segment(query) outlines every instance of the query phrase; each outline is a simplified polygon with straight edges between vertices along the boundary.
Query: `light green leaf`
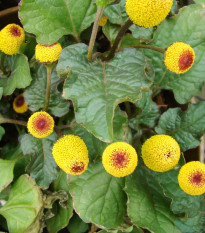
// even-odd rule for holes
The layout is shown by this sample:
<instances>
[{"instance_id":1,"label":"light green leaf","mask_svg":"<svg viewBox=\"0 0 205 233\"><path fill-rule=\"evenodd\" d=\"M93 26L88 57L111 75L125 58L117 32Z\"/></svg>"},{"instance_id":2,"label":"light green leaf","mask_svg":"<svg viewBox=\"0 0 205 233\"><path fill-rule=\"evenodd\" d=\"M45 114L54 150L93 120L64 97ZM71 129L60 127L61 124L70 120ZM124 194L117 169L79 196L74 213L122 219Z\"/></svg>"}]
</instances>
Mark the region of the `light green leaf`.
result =
<instances>
[{"instance_id":1,"label":"light green leaf","mask_svg":"<svg viewBox=\"0 0 205 233\"><path fill-rule=\"evenodd\" d=\"M3 127L1 125L0 128L0 141L5 133L5 131Z\"/></svg>"},{"instance_id":2,"label":"light green leaf","mask_svg":"<svg viewBox=\"0 0 205 233\"><path fill-rule=\"evenodd\" d=\"M0 87L3 87L3 94L6 95L11 95L17 87L18 88L24 88L30 85L32 79L30 74L30 70L27 57L25 55L21 54L18 54L14 56L10 56L9 60L8 58L9 66L10 70L11 68L11 73L9 77L1 77L0 82Z\"/></svg>"},{"instance_id":3,"label":"light green leaf","mask_svg":"<svg viewBox=\"0 0 205 233\"><path fill-rule=\"evenodd\" d=\"M176 139L176 140L179 144L182 151L185 151L191 148L197 147L200 143L200 138L205 132L205 102L201 102L197 104L190 104L188 110L184 112L180 109L178 108L170 109L163 114L160 119L156 131L159 134L167 134L171 136Z\"/></svg>"},{"instance_id":4,"label":"light green leaf","mask_svg":"<svg viewBox=\"0 0 205 233\"><path fill-rule=\"evenodd\" d=\"M184 42L191 45L195 51L196 57L193 67L187 72L183 74L176 74L172 72L167 70L163 62L163 54L153 51L144 50L146 55L150 57L155 68L155 85L161 88L165 89L169 89L173 90L175 98L178 102L182 104L188 102L191 98L199 93L205 80L204 72L205 60L205 11L204 6L194 4L186 7L182 8L178 15L172 17L165 20L159 25L153 41L151 45L162 48L167 48L171 43L179 41Z\"/></svg>"},{"instance_id":5,"label":"light green leaf","mask_svg":"<svg viewBox=\"0 0 205 233\"><path fill-rule=\"evenodd\" d=\"M38 111L39 109L43 109L45 102L46 89L47 81L46 75L47 75L45 66L43 65L38 65L34 68L36 72L32 74L33 78L33 80L31 84L26 90L24 93L26 103L31 111ZM55 67L52 72L51 83L51 92L49 102L48 111L53 115L59 117L64 116L67 112L68 114L70 104L69 102L62 98L61 93L57 90L58 84L63 81L58 78Z\"/></svg>"},{"instance_id":6,"label":"light green leaf","mask_svg":"<svg viewBox=\"0 0 205 233\"><path fill-rule=\"evenodd\" d=\"M38 43L45 44L52 44L59 40L63 35L72 35L78 41L80 41L80 33L90 26L94 20L96 11L96 6L93 0L61 0L55 1L51 0L47 1L37 0L25 0L21 2L21 7L19 13L21 20L25 30L36 35Z\"/></svg>"},{"instance_id":7,"label":"light green leaf","mask_svg":"<svg viewBox=\"0 0 205 233\"><path fill-rule=\"evenodd\" d=\"M69 193L69 189L67 180L66 175L66 173L65 173L61 170L58 175L57 179L54 181L52 191L58 191L63 190L67 193L68 197L68 200L66 206L68 208L64 208L58 203L54 203L52 210L55 216L51 218L46 221L47 229L48 227L49 232L54 233L58 232L63 228L67 226L71 217L73 214L73 210L72 199Z\"/></svg>"},{"instance_id":8,"label":"light green leaf","mask_svg":"<svg viewBox=\"0 0 205 233\"><path fill-rule=\"evenodd\" d=\"M157 104L152 101L151 94L153 93L147 92L143 92L142 97L141 99L136 102L136 106L141 110L137 115L135 118L130 119L129 124L130 127L136 130L138 130L140 124L142 125L146 125L150 127L153 127L156 123L156 122L159 117L159 110Z\"/></svg>"},{"instance_id":9,"label":"light green leaf","mask_svg":"<svg viewBox=\"0 0 205 233\"><path fill-rule=\"evenodd\" d=\"M152 232L161 233L183 233L179 229L175 224L176 219L174 215L170 210L170 200L164 196L162 189L156 181L153 176L152 177L146 169L138 166L135 171L131 176L127 176L126 179L125 192L127 193L128 199L127 205L128 207L128 215L131 219L133 223L140 227L148 229Z\"/></svg>"},{"instance_id":10,"label":"light green leaf","mask_svg":"<svg viewBox=\"0 0 205 233\"><path fill-rule=\"evenodd\" d=\"M105 7L114 2L116 0L96 0L96 2L97 6L101 7Z\"/></svg>"},{"instance_id":11,"label":"light green leaf","mask_svg":"<svg viewBox=\"0 0 205 233\"><path fill-rule=\"evenodd\" d=\"M202 4L205 3L205 0L194 0L194 2L198 4Z\"/></svg>"},{"instance_id":12,"label":"light green leaf","mask_svg":"<svg viewBox=\"0 0 205 233\"><path fill-rule=\"evenodd\" d=\"M0 209L0 214L4 216L6 218L9 230L10 233L22 233L33 223L39 212L43 206L43 204L42 195L40 189L38 187L30 177L26 175L24 175L19 178L15 183L12 188L10 194L9 199L5 205L1 208Z\"/></svg>"},{"instance_id":13,"label":"light green leaf","mask_svg":"<svg viewBox=\"0 0 205 233\"><path fill-rule=\"evenodd\" d=\"M53 132L51 135L45 138L41 139L36 138L31 135L27 134L26 134L22 137L20 142L21 144L21 148L24 155L29 155L31 156L31 160L27 168L27 170L30 174L32 178L34 178L37 184L45 188L48 188L52 181L56 179L57 173L57 166L53 158L52 153L52 148L57 139L57 135Z\"/></svg>"},{"instance_id":14,"label":"light green leaf","mask_svg":"<svg viewBox=\"0 0 205 233\"><path fill-rule=\"evenodd\" d=\"M0 192L5 188L12 182L14 175L13 176L13 171L16 161L16 159L12 160L6 160L0 159Z\"/></svg>"},{"instance_id":15,"label":"light green leaf","mask_svg":"<svg viewBox=\"0 0 205 233\"><path fill-rule=\"evenodd\" d=\"M3 95L3 87L0 87L0 101Z\"/></svg>"},{"instance_id":16,"label":"light green leaf","mask_svg":"<svg viewBox=\"0 0 205 233\"><path fill-rule=\"evenodd\" d=\"M114 4L109 6L105 9L104 13L108 18L111 23L121 25L121 26L125 23L128 18L128 17L125 10L125 1L127 0L121 0L118 4Z\"/></svg>"},{"instance_id":17,"label":"light green leaf","mask_svg":"<svg viewBox=\"0 0 205 233\"><path fill-rule=\"evenodd\" d=\"M205 228L205 203L203 197L204 196L194 196L186 194L185 192L180 189L178 182L178 174L181 167L182 166L178 166L178 167L168 172L160 173L156 172L152 172L152 173L161 185L166 196L172 199L171 210L176 214L184 214L185 212L185 217L178 218L175 224L180 228L183 233L203 232Z\"/></svg>"},{"instance_id":18,"label":"light green leaf","mask_svg":"<svg viewBox=\"0 0 205 233\"><path fill-rule=\"evenodd\" d=\"M87 47L83 44L76 44L78 45L69 46L62 51L57 69L61 77L66 71L66 66L69 66L72 70L69 78L66 80L64 88L63 95L66 99L72 100L75 110L76 121L81 124L90 132L101 140L108 142L113 141L113 124L114 110L118 104L127 101L134 102L141 98L141 94L143 90L148 90L151 83L152 69L143 54L131 48L126 49L116 54L115 58L108 63L97 61L90 63L87 60Z\"/></svg>"},{"instance_id":19,"label":"light green leaf","mask_svg":"<svg viewBox=\"0 0 205 233\"><path fill-rule=\"evenodd\" d=\"M67 227L70 233L81 233L88 232L86 231L90 228L89 224L86 223L82 221L82 219L76 214L74 214L74 215L71 219L69 223L68 227Z\"/></svg>"},{"instance_id":20,"label":"light green leaf","mask_svg":"<svg viewBox=\"0 0 205 233\"><path fill-rule=\"evenodd\" d=\"M126 212L126 196L123 190L124 184L124 178L116 178L108 174L103 167L101 161L100 163L90 164L88 170L80 176L69 176L69 184L70 192L73 198L74 206L75 210L84 222L91 222L101 227L112 228L117 228L123 221L123 217Z\"/></svg>"}]
</instances>

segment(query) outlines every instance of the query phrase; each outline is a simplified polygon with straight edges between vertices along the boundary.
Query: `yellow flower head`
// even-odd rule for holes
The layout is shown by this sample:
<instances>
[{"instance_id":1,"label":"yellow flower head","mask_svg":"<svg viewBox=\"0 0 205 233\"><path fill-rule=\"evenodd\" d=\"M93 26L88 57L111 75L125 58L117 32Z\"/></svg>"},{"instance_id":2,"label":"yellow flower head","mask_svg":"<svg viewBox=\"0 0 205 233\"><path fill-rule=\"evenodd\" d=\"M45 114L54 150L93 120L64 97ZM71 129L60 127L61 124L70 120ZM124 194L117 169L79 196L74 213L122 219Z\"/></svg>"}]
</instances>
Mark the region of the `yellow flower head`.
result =
<instances>
[{"instance_id":1,"label":"yellow flower head","mask_svg":"<svg viewBox=\"0 0 205 233\"><path fill-rule=\"evenodd\" d=\"M54 122L53 118L47 113L42 111L41 112L37 112L35 113L29 118L27 126L28 130L34 137L39 138L44 138L50 135L53 131L54 126Z\"/></svg>"},{"instance_id":2,"label":"yellow flower head","mask_svg":"<svg viewBox=\"0 0 205 233\"><path fill-rule=\"evenodd\" d=\"M102 16L104 17L101 17L99 24L99 26L103 26L102 27L107 23L108 17L106 16Z\"/></svg>"},{"instance_id":3,"label":"yellow flower head","mask_svg":"<svg viewBox=\"0 0 205 233\"><path fill-rule=\"evenodd\" d=\"M49 64L53 63L58 61L62 48L59 42L54 44L50 45L45 45L37 44L35 49L35 53L36 61L37 59L40 63Z\"/></svg>"},{"instance_id":4,"label":"yellow flower head","mask_svg":"<svg viewBox=\"0 0 205 233\"><path fill-rule=\"evenodd\" d=\"M164 60L164 62L167 68L168 69L173 72L178 73L183 73L189 70L192 66L194 62L195 57L195 53L192 47L189 45L182 42L175 42L168 47L165 53Z\"/></svg>"},{"instance_id":5,"label":"yellow flower head","mask_svg":"<svg viewBox=\"0 0 205 233\"><path fill-rule=\"evenodd\" d=\"M110 174L116 177L123 177L128 175L132 173L135 169L137 165L138 161L137 153L136 152L134 148L130 145L124 142L115 142L106 147L106 148L103 153L102 160L103 165L106 171Z\"/></svg>"},{"instance_id":6,"label":"yellow flower head","mask_svg":"<svg viewBox=\"0 0 205 233\"><path fill-rule=\"evenodd\" d=\"M72 175L79 175L81 174L87 169L89 161L88 152L87 148L84 142L79 136L71 135L65 135L56 142L53 147L52 153L55 161L60 168L65 172Z\"/></svg>"},{"instance_id":7,"label":"yellow flower head","mask_svg":"<svg viewBox=\"0 0 205 233\"><path fill-rule=\"evenodd\" d=\"M165 172L170 170L176 166L180 158L180 148L177 142L171 136L165 135L156 135L146 140L142 147L142 157L146 166L152 170L154 171L161 172Z\"/></svg>"},{"instance_id":8,"label":"yellow flower head","mask_svg":"<svg viewBox=\"0 0 205 233\"><path fill-rule=\"evenodd\" d=\"M9 24L0 31L0 50L6 54L9 55L13 55L17 54L20 44L24 42L25 38L24 30L19 25L13 24Z\"/></svg>"},{"instance_id":9,"label":"yellow flower head","mask_svg":"<svg viewBox=\"0 0 205 233\"><path fill-rule=\"evenodd\" d=\"M15 112L20 113L24 113L28 110L28 106L26 105L23 93L19 95L14 99L13 104L13 108Z\"/></svg>"},{"instance_id":10,"label":"yellow flower head","mask_svg":"<svg viewBox=\"0 0 205 233\"><path fill-rule=\"evenodd\" d=\"M173 0L126 0L126 4L125 5L126 11L129 17L133 22L133 23L143 27L148 28L155 26L162 22L166 17L170 11L173 3Z\"/></svg>"},{"instance_id":11,"label":"yellow flower head","mask_svg":"<svg viewBox=\"0 0 205 233\"><path fill-rule=\"evenodd\" d=\"M191 195L200 195L204 193L205 193L205 164L202 163L198 161L192 161L194 162L190 162L182 166L179 172L178 179L180 188L185 192Z\"/></svg>"}]
</instances>

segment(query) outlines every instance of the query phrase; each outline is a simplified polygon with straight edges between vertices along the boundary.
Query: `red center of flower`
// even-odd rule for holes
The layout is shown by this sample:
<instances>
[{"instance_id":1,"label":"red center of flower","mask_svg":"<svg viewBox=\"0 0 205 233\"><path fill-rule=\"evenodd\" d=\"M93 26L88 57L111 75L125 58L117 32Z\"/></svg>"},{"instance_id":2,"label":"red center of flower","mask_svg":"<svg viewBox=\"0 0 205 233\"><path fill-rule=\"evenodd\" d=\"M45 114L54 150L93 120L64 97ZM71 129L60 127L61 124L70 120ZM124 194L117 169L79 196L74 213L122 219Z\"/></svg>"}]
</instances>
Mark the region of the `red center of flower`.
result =
<instances>
[{"instance_id":1,"label":"red center of flower","mask_svg":"<svg viewBox=\"0 0 205 233\"><path fill-rule=\"evenodd\" d=\"M77 173L82 172L84 170L84 166L83 162L78 162L74 164L72 168L71 167L72 172Z\"/></svg>"},{"instance_id":2,"label":"red center of flower","mask_svg":"<svg viewBox=\"0 0 205 233\"><path fill-rule=\"evenodd\" d=\"M193 53L190 51L184 51L180 56L178 63L179 65L179 69L181 70L185 70L189 68L192 64L194 60Z\"/></svg>"},{"instance_id":3,"label":"red center of flower","mask_svg":"<svg viewBox=\"0 0 205 233\"><path fill-rule=\"evenodd\" d=\"M19 28L16 26L14 26L10 28L10 31L13 36L17 36L20 37L21 36L21 32Z\"/></svg>"},{"instance_id":4,"label":"red center of flower","mask_svg":"<svg viewBox=\"0 0 205 233\"><path fill-rule=\"evenodd\" d=\"M20 96L16 99L15 104L18 108L19 107L23 106L25 101L24 102L24 97L22 96Z\"/></svg>"},{"instance_id":5,"label":"red center of flower","mask_svg":"<svg viewBox=\"0 0 205 233\"><path fill-rule=\"evenodd\" d=\"M128 154L126 152L120 151L115 151L112 155L112 161L114 166L119 168L123 168L127 166L128 162Z\"/></svg>"},{"instance_id":6,"label":"red center of flower","mask_svg":"<svg viewBox=\"0 0 205 233\"><path fill-rule=\"evenodd\" d=\"M35 124L37 128L37 129L42 130L44 130L48 128L48 124L46 119L42 118L39 118L36 122L36 124Z\"/></svg>"},{"instance_id":7,"label":"red center of flower","mask_svg":"<svg viewBox=\"0 0 205 233\"><path fill-rule=\"evenodd\" d=\"M200 172L196 172L198 173L193 174L191 178L191 182L197 185L198 185L205 181L203 176Z\"/></svg>"}]
</instances>

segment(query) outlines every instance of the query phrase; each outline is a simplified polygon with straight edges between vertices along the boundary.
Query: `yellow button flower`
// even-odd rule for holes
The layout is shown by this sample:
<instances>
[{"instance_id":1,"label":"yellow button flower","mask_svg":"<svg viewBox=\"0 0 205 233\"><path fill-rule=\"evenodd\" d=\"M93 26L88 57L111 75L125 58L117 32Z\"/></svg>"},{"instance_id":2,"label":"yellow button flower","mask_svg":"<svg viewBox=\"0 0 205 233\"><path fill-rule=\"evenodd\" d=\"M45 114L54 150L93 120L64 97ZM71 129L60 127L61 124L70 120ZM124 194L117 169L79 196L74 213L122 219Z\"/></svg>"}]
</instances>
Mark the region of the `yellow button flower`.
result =
<instances>
[{"instance_id":1,"label":"yellow button flower","mask_svg":"<svg viewBox=\"0 0 205 233\"><path fill-rule=\"evenodd\" d=\"M106 171L110 174L116 177L123 177L128 175L132 173L135 169L137 165L138 161L137 153L136 152L134 148L130 145L124 142L115 142L106 147L106 148L103 153L102 160L103 165Z\"/></svg>"},{"instance_id":2,"label":"yellow button flower","mask_svg":"<svg viewBox=\"0 0 205 233\"><path fill-rule=\"evenodd\" d=\"M126 11L129 17L133 22L133 23L143 27L148 28L155 26L162 22L166 17L170 11L173 3L173 0L126 0L126 4L125 5Z\"/></svg>"},{"instance_id":3,"label":"yellow button flower","mask_svg":"<svg viewBox=\"0 0 205 233\"><path fill-rule=\"evenodd\" d=\"M192 66L194 62L195 58L195 53L192 47L189 45L185 43L181 42L175 42L168 47L165 53L164 60L165 66L171 71L177 73L183 73L189 70Z\"/></svg>"},{"instance_id":4,"label":"yellow button flower","mask_svg":"<svg viewBox=\"0 0 205 233\"><path fill-rule=\"evenodd\" d=\"M29 118L27 126L29 133L31 133L34 137L39 138L44 138L50 135L53 131L54 126L54 122L53 118L47 113L42 111L41 112L37 112L35 113Z\"/></svg>"},{"instance_id":5,"label":"yellow button flower","mask_svg":"<svg viewBox=\"0 0 205 233\"><path fill-rule=\"evenodd\" d=\"M13 108L15 112L20 113L24 113L28 110L28 106L26 104L23 93L19 95L14 99L13 104Z\"/></svg>"},{"instance_id":6,"label":"yellow button flower","mask_svg":"<svg viewBox=\"0 0 205 233\"><path fill-rule=\"evenodd\" d=\"M9 24L0 31L0 50L6 54L9 55L13 55L17 54L20 44L24 42L25 38L24 30L19 25L13 24Z\"/></svg>"},{"instance_id":7,"label":"yellow button flower","mask_svg":"<svg viewBox=\"0 0 205 233\"><path fill-rule=\"evenodd\" d=\"M99 26L103 26L102 27L107 23L108 17L106 16L102 16L104 17L101 17L99 24Z\"/></svg>"},{"instance_id":8,"label":"yellow button flower","mask_svg":"<svg viewBox=\"0 0 205 233\"><path fill-rule=\"evenodd\" d=\"M87 148L84 142L79 136L71 135L65 135L56 142L53 147L52 153L55 161L60 168L65 172L72 175L79 175L81 174L87 169L89 161L88 152Z\"/></svg>"},{"instance_id":9,"label":"yellow button flower","mask_svg":"<svg viewBox=\"0 0 205 233\"><path fill-rule=\"evenodd\" d=\"M35 49L35 53L36 61L37 59L40 63L49 64L53 63L58 61L62 48L59 42L54 44L50 45L45 45L37 44Z\"/></svg>"},{"instance_id":10,"label":"yellow button flower","mask_svg":"<svg viewBox=\"0 0 205 233\"><path fill-rule=\"evenodd\" d=\"M171 136L165 135L156 135L146 140L142 147L142 157L146 166L152 170L154 171L161 172L165 172L170 170L176 166L177 165L180 158L180 148L177 142Z\"/></svg>"},{"instance_id":11,"label":"yellow button flower","mask_svg":"<svg viewBox=\"0 0 205 233\"><path fill-rule=\"evenodd\" d=\"M185 192L188 194L193 195L200 195L204 193L205 193L205 164L202 163L198 161L192 161L194 162L190 162L182 166L179 172L178 179L180 188Z\"/></svg>"}]
</instances>

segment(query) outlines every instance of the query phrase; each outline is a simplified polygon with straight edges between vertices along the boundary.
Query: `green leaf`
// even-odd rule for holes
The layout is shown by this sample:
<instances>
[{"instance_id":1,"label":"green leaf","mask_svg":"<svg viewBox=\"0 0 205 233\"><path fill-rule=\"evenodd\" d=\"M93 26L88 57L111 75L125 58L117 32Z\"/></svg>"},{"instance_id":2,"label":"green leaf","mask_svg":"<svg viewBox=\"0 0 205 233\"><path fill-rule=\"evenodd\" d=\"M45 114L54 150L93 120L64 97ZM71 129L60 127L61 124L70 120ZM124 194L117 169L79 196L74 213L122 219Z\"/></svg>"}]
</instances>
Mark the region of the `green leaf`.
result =
<instances>
[{"instance_id":1,"label":"green leaf","mask_svg":"<svg viewBox=\"0 0 205 233\"><path fill-rule=\"evenodd\" d=\"M96 0L96 2L97 6L101 7L105 7L109 5L115 1L116 0Z\"/></svg>"},{"instance_id":2,"label":"green leaf","mask_svg":"<svg viewBox=\"0 0 205 233\"><path fill-rule=\"evenodd\" d=\"M60 204L56 203L55 202L52 211L55 215L55 216L51 218L46 221L47 229L48 227L49 232L54 233L58 232L63 228L67 226L71 217L73 214L73 210L72 199L69 193L69 189L67 180L66 175L66 173L65 173L61 170L58 175L57 179L54 182L52 191L58 191L62 190L66 191L66 192L68 196L68 201L65 209Z\"/></svg>"},{"instance_id":3,"label":"green leaf","mask_svg":"<svg viewBox=\"0 0 205 233\"><path fill-rule=\"evenodd\" d=\"M16 161L16 159L12 160L6 160L0 159L0 178L1 176L0 183L0 192L5 188L12 182L14 175L13 176L13 171Z\"/></svg>"},{"instance_id":4,"label":"green leaf","mask_svg":"<svg viewBox=\"0 0 205 233\"><path fill-rule=\"evenodd\" d=\"M52 1L30 0L25 0L21 2L21 7L19 13L21 20L25 30L36 35L38 43L45 44L52 44L59 40L63 35L72 35L78 41L80 41L80 34L93 23L95 16L96 10L96 6L93 0L64 0Z\"/></svg>"},{"instance_id":5,"label":"green leaf","mask_svg":"<svg viewBox=\"0 0 205 233\"><path fill-rule=\"evenodd\" d=\"M127 0L121 0L118 4L114 4L107 7L106 8L104 12L104 13L108 18L111 23L121 25L121 26L125 23L128 18L128 17L125 10L125 1Z\"/></svg>"},{"instance_id":6,"label":"green leaf","mask_svg":"<svg viewBox=\"0 0 205 233\"><path fill-rule=\"evenodd\" d=\"M25 55L21 54L18 54L14 56L10 56L8 60L10 69L11 69L11 73L9 77L1 77L0 82L0 87L3 87L3 94L6 95L10 95L14 92L16 88L24 88L30 85L32 79L30 74L30 70L27 57Z\"/></svg>"},{"instance_id":7,"label":"green leaf","mask_svg":"<svg viewBox=\"0 0 205 233\"><path fill-rule=\"evenodd\" d=\"M0 87L0 101L3 95L3 87Z\"/></svg>"},{"instance_id":8,"label":"green leaf","mask_svg":"<svg viewBox=\"0 0 205 233\"><path fill-rule=\"evenodd\" d=\"M78 45L69 46L62 51L57 68L60 76L66 73L66 67L69 66L72 70L69 78L66 80L64 88L63 95L66 99L72 100L75 110L75 114L77 123L81 124L90 132L100 139L106 142L109 142L113 140L113 124L114 110L118 104L127 101L134 102L140 98L142 90L148 90L151 83L150 79L152 74L152 68L150 67L148 62L142 53L132 48L126 49L116 54L115 58L108 63L97 61L90 63L87 60L87 46L83 44L76 44Z\"/></svg>"},{"instance_id":9,"label":"green leaf","mask_svg":"<svg viewBox=\"0 0 205 233\"><path fill-rule=\"evenodd\" d=\"M169 89L173 90L175 98L178 102L182 104L187 102L194 96L200 93L203 84L205 80L204 72L205 60L205 21L204 6L198 5L193 4L186 7L182 8L178 15L172 17L165 20L159 25L153 41L151 44L152 45L162 48L167 48L171 43L179 41L184 42L191 45L195 51L196 57L193 67L187 72L183 74L176 74L172 72L167 70L163 62L163 54L153 51L144 50L146 55L150 57L155 68L155 85L161 88L165 89Z\"/></svg>"},{"instance_id":10,"label":"green leaf","mask_svg":"<svg viewBox=\"0 0 205 233\"><path fill-rule=\"evenodd\" d=\"M88 232L86 231L90 228L89 224L86 223L82 221L80 217L76 214L74 214L74 215L71 219L69 223L68 227L67 227L70 233L81 233Z\"/></svg>"},{"instance_id":11,"label":"green leaf","mask_svg":"<svg viewBox=\"0 0 205 233\"><path fill-rule=\"evenodd\" d=\"M146 125L150 127L153 127L156 123L156 122L159 117L159 110L157 104L153 102L151 97L152 93L148 92L143 92L142 97L141 99L136 102L136 106L141 109L141 112L134 118L130 119L129 124L130 127L136 130L138 130L140 124L142 125Z\"/></svg>"},{"instance_id":12,"label":"green leaf","mask_svg":"<svg viewBox=\"0 0 205 233\"><path fill-rule=\"evenodd\" d=\"M133 37L132 34L125 34L122 39L119 46L119 49L127 48L131 47L135 47L135 46L140 44L140 40Z\"/></svg>"},{"instance_id":13,"label":"green leaf","mask_svg":"<svg viewBox=\"0 0 205 233\"><path fill-rule=\"evenodd\" d=\"M69 184L70 192L73 198L74 206L75 210L84 222L91 222L97 225L101 228L103 227L110 228L117 228L123 221L123 217L126 212L126 196L123 190L124 184L124 178L116 178L108 174L103 167L101 161L100 163L90 164L88 170L80 176L69 176Z\"/></svg>"},{"instance_id":14,"label":"green leaf","mask_svg":"<svg viewBox=\"0 0 205 233\"><path fill-rule=\"evenodd\" d=\"M107 38L111 43L111 45L112 45L119 31L120 27L117 25L112 24L108 21L103 28L102 27L103 32Z\"/></svg>"},{"instance_id":15,"label":"green leaf","mask_svg":"<svg viewBox=\"0 0 205 233\"><path fill-rule=\"evenodd\" d=\"M128 29L131 31L134 38L139 39L142 41L148 41L152 39L153 38L154 28L152 27L153 28L148 28L140 27L134 24Z\"/></svg>"},{"instance_id":16,"label":"green leaf","mask_svg":"<svg viewBox=\"0 0 205 233\"><path fill-rule=\"evenodd\" d=\"M31 160L27 168L27 170L30 174L32 178L34 178L37 184L45 188L48 188L51 182L56 179L57 173L57 166L53 158L52 153L52 148L57 139L57 135L53 132L50 136L42 139L39 139L32 136L33 135L26 134L22 137L20 142L21 144L21 148L24 155L29 155L31 156Z\"/></svg>"},{"instance_id":17,"label":"green leaf","mask_svg":"<svg viewBox=\"0 0 205 233\"><path fill-rule=\"evenodd\" d=\"M205 3L205 0L194 0L194 2L198 4L202 4Z\"/></svg>"},{"instance_id":18,"label":"green leaf","mask_svg":"<svg viewBox=\"0 0 205 233\"><path fill-rule=\"evenodd\" d=\"M24 91L25 100L31 111L38 111L39 109L43 109L45 102L46 89L47 81L47 73L46 69L44 65L37 65L35 68L35 72L32 74L33 78L31 85L27 88L25 92ZM51 92L49 102L48 111L53 115L59 117L64 116L67 112L68 114L70 104L69 102L62 98L61 94L58 90L57 88L60 82L62 82L63 81L58 78L55 68L54 68L52 73L51 82Z\"/></svg>"},{"instance_id":19,"label":"green leaf","mask_svg":"<svg viewBox=\"0 0 205 233\"><path fill-rule=\"evenodd\" d=\"M190 104L188 110L184 112L180 109L178 108L170 109L164 113L161 117L159 121L159 123L155 130L159 134L167 134L171 136L176 139L176 140L179 144L181 149L181 151L185 151L191 148L197 147L200 143L200 138L205 132L205 102L201 102L197 104Z\"/></svg>"},{"instance_id":20,"label":"green leaf","mask_svg":"<svg viewBox=\"0 0 205 233\"><path fill-rule=\"evenodd\" d=\"M179 186L177 177L181 166L178 166L178 167L168 172L160 173L156 172L152 172L152 173L161 185L166 196L172 199L171 210L176 214L180 214L185 213L185 217L179 218L176 222L176 224L181 230L184 233L202 232L205 228L205 203L203 197L204 196L195 196L189 195L182 191L180 187Z\"/></svg>"},{"instance_id":21,"label":"green leaf","mask_svg":"<svg viewBox=\"0 0 205 233\"><path fill-rule=\"evenodd\" d=\"M135 171L132 175L126 177L125 193L126 191L128 198L127 207L128 205L128 215L131 219L133 223L140 227L148 229L152 232L163 233L182 233L179 229L175 224L176 218L170 210L170 200L164 196L162 189L158 183L154 178L154 177L150 175L147 169L143 168L139 164Z\"/></svg>"},{"instance_id":22,"label":"green leaf","mask_svg":"<svg viewBox=\"0 0 205 233\"><path fill-rule=\"evenodd\" d=\"M6 218L9 230L10 233L22 233L33 223L39 212L43 206L43 204L42 195L40 189L38 187L30 177L26 175L24 175L19 178L15 183L12 188L10 194L9 199L5 205L1 208L0 209L0 214L4 216Z\"/></svg>"},{"instance_id":23,"label":"green leaf","mask_svg":"<svg viewBox=\"0 0 205 233\"><path fill-rule=\"evenodd\" d=\"M3 127L1 125L0 128L0 142L2 138L5 133L5 131Z\"/></svg>"}]
</instances>

